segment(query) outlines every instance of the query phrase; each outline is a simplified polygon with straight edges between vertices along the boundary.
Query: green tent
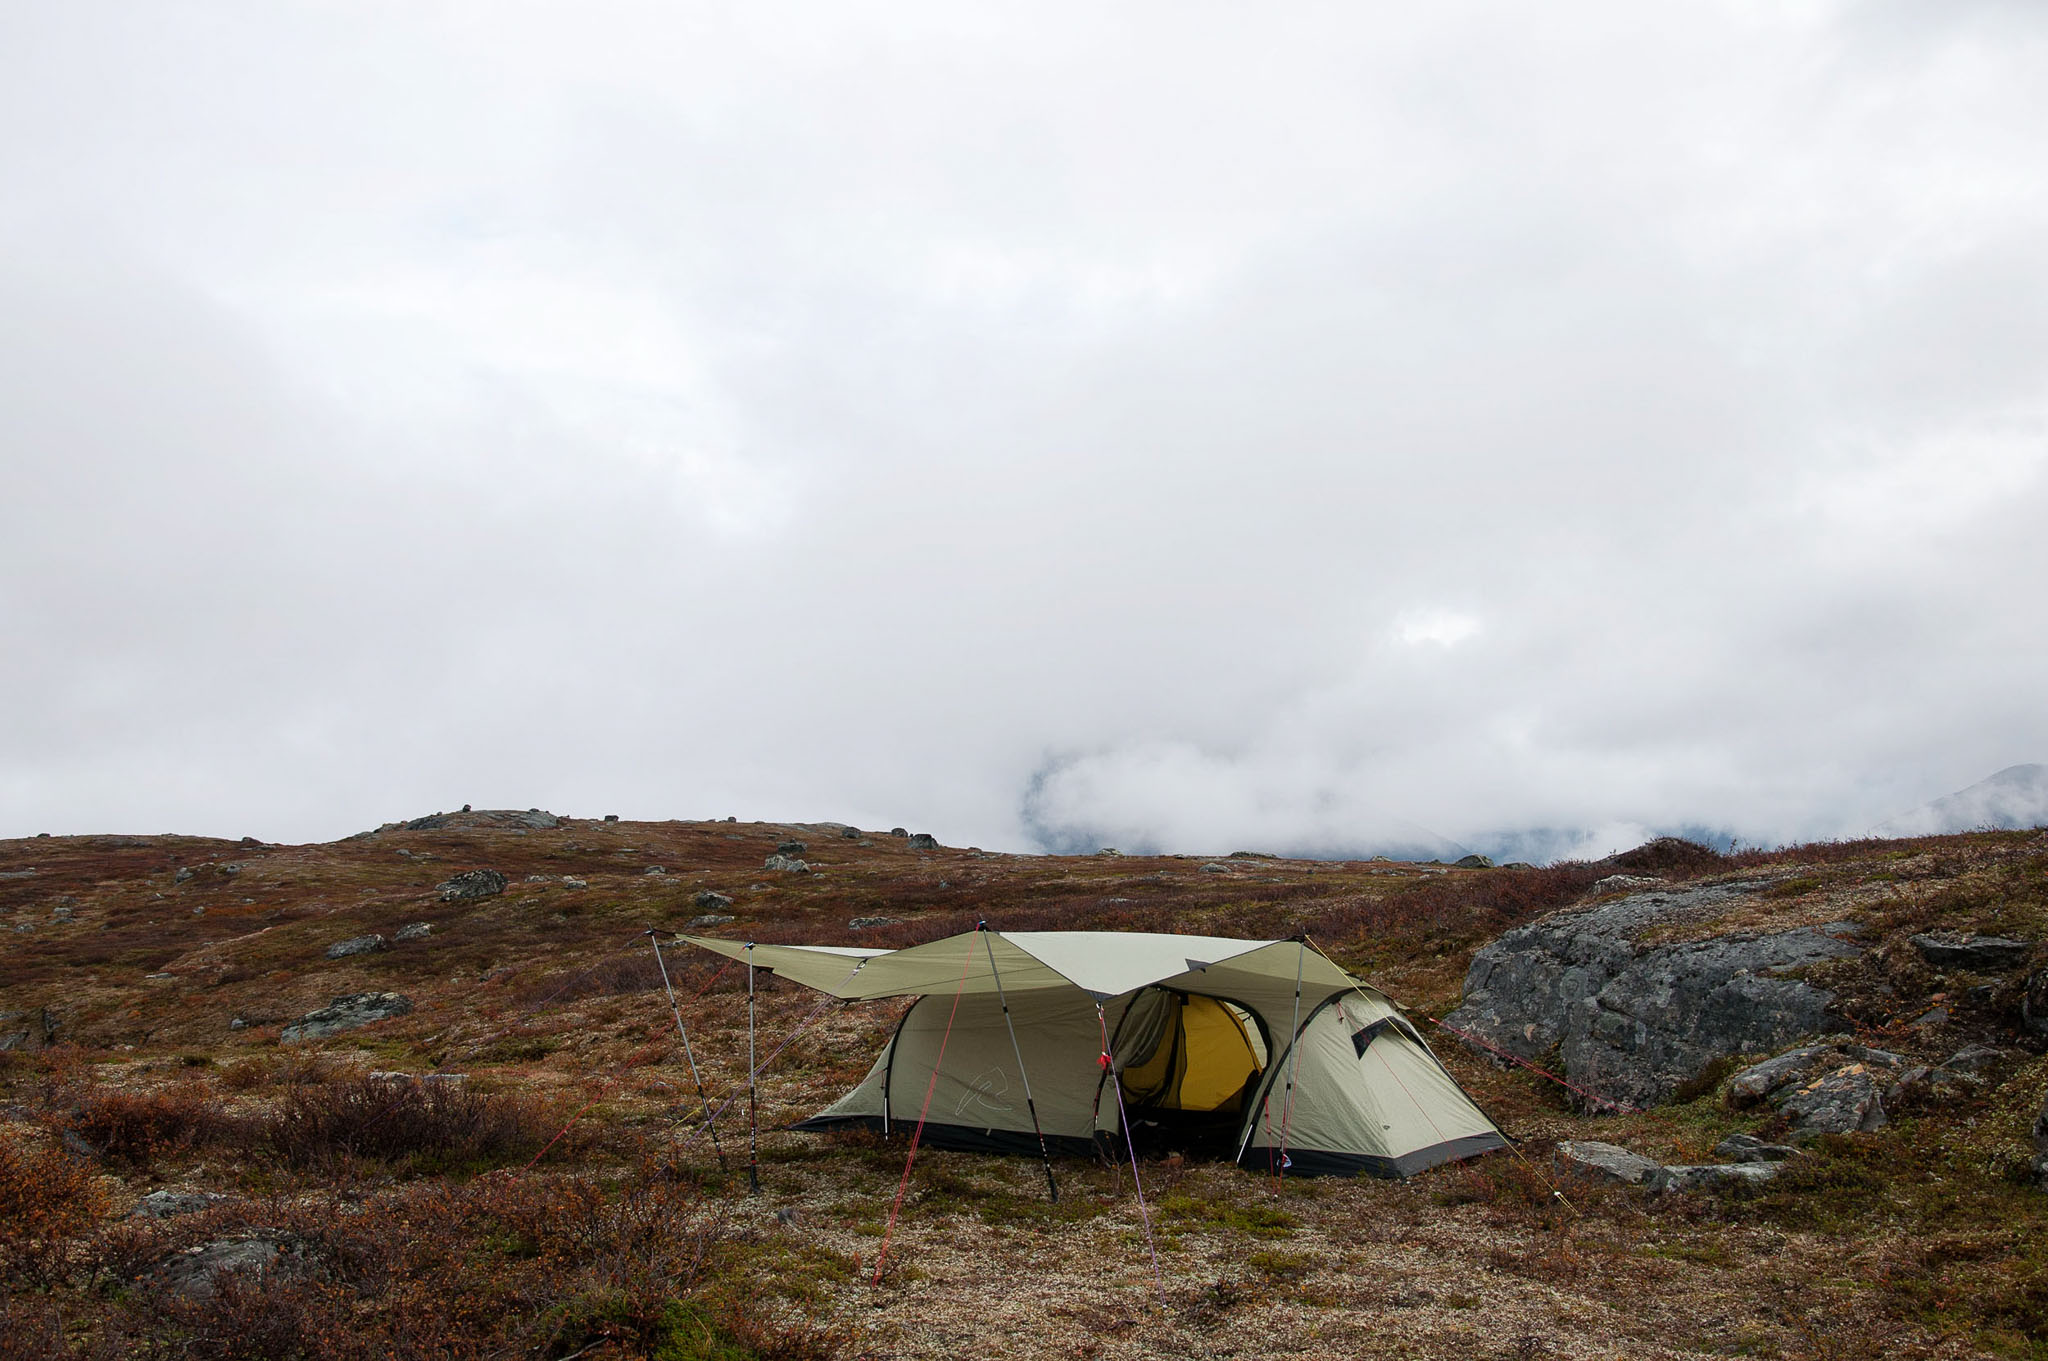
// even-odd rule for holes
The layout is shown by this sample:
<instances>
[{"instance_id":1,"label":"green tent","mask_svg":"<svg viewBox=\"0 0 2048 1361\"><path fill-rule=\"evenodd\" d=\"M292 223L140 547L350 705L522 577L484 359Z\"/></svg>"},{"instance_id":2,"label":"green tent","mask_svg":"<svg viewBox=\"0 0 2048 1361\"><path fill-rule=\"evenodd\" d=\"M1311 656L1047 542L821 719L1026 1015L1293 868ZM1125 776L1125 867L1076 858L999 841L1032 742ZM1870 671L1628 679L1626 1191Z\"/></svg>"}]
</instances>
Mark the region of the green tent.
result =
<instances>
[{"instance_id":1,"label":"green tent","mask_svg":"<svg viewBox=\"0 0 2048 1361\"><path fill-rule=\"evenodd\" d=\"M862 1127L907 1133L923 1119L923 1142L942 1147L1037 1153L1040 1144L1077 1153L1129 1136L1161 1148L1218 1151L1250 1167L1286 1166L1292 1172L1401 1176L1506 1145L1503 1136L1466 1096L1396 1006L1300 940L1264 941L1161 933L1005 932L982 929L899 950L754 944L690 935L688 942L849 1001L915 997L864 1081L797 1129Z\"/></svg>"}]
</instances>

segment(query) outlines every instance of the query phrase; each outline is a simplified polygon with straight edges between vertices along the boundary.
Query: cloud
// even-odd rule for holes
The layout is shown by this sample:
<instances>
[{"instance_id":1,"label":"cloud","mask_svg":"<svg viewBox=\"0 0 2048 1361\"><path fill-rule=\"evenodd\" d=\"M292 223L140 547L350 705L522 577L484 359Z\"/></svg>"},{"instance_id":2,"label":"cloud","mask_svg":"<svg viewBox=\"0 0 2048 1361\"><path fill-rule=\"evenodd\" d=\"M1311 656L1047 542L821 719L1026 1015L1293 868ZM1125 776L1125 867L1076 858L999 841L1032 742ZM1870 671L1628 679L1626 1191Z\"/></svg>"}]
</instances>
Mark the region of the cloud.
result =
<instances>
[{"instance_id":1,"label":"cloud","mask_svg":"<svg viewBox=\"0 0 2048 1361\"><path fill-rule=\"evenodd\" d=\"M881 19L823 6L407 8L374 16L84 5L9 14L0 45L0 681L0 832L170 827L313 838L464 801L657 816L836 817L991 845L1342 849L1416 829L1461 845L1537 830L1565 849L1637 828L1705 826L1757 841L1853 831L2048 748L2040 515L2048 502L2048 196L2030 131L2048 117L2048 26L2030 5L1522 9L1476 2L1401 14L908 7Z\"/></svg>"}]
</instances>

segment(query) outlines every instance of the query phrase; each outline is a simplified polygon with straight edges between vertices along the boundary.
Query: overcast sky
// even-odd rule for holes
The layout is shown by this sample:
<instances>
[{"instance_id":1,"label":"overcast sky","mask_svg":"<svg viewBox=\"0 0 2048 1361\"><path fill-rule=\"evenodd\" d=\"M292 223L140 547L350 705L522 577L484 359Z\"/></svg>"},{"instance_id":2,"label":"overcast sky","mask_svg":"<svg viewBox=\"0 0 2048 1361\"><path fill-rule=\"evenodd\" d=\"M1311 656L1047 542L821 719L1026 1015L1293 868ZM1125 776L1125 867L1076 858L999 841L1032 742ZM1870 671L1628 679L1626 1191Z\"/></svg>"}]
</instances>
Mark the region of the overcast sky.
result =
<instances>
[{"instance_id":1,"label":"overcast sky","mask_svg":"<svg viewBox=\"0 0 2048 1361\"><path fill-rule=\"evenodd\" d=\"M0 834L181 831L313 841L464 803L646 818L837 819L998 848L1365 850L1420 830L1472 846L1551 828L1543 853L1628 845L1643 829L1702 825L1763 842L1854 832L2048 748L2048 8L2029 0L1842 3L1014 4L23 3L0 8Z\"/></svg>"}]
</instances>

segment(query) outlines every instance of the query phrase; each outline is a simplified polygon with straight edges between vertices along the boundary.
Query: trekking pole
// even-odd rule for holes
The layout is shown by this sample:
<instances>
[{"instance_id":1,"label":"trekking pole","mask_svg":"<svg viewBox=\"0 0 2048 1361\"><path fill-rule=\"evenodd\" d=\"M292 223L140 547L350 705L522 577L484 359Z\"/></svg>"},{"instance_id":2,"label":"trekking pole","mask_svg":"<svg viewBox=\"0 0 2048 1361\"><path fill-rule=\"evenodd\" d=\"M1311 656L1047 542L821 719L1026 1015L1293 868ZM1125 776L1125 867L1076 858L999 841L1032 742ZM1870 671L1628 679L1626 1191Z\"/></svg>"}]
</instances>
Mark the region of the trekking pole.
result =
<instances>
[{"instance_id":1,"label":"trekking pole","mask_svg":"<svg viewBox=\"0 0 2048 1361\"><path fill-rule=\"evenodd\" d=\"M721 1172L726 1170L725 1160L712 1120L712 1113L694 1054L660 950L658 936L651 928L648 933L660 973L683 1044L693 1080L706 1118L714 1149Z\"/></svg>"},{"instance_id":2,"label":"trekking pole","mask_svg":"<svg viewBox=\"0 0 2048 1361\"><path fill-rule=\"evenodd\" d=\"M748 1020L749 1027L748 1044L749 1063L748 1086L749 1121L749 1178L750 1194L758 1194L760 1187L758 1172L758 1130L756 1064L756 1015L754 967L750 958L755 943L749 942L747 946Z\"/></svg>"},{"instance_id":3,"label":"trekking pole","mask_svg":"<svg viewBox=\"0 0 2048 1361\"><path fill-rule=\"evenodd\" d=\"M981 934L986 948L1002 1011L1018 1066L1027 1106L1040 1149L1051 1201L1057 1204L1058 1190L1050 1160L1048 1147L1036 1111L1021 1050L997 967L985 921L978 921L976 931Z\"/></svg>"}]
</instances>

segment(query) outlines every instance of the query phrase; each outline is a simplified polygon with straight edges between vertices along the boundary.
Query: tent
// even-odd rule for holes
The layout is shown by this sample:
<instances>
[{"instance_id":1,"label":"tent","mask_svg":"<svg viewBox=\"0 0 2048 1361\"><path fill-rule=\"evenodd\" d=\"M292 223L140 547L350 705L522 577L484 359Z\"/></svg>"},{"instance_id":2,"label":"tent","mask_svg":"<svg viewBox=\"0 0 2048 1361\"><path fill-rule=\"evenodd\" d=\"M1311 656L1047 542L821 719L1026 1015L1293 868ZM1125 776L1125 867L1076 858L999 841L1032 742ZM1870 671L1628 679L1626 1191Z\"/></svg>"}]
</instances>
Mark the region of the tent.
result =
<instances>
[{"instance_id":1,"label":"tent","mask_svg":"<svg viewBox=\"0 0 2048 1361\"><path fill-rule=\"evenodd\" d=\"M1507 1145L1393 1004L1301 940L1266 941L1177 934L1070 931L1004 932L984 928L900 950L757 944L686 935L687 942L845 1000L913 998L864 1081L796 1129L867 1128L908 1132L922 1121L922 1142L942 1147L1019 1153L1080 1152L1130 1140L1190 1151L1212 1149L1245 1165L1311 1174L1402 1176Z\"/></svg>"}]
</instances>

